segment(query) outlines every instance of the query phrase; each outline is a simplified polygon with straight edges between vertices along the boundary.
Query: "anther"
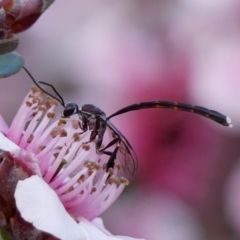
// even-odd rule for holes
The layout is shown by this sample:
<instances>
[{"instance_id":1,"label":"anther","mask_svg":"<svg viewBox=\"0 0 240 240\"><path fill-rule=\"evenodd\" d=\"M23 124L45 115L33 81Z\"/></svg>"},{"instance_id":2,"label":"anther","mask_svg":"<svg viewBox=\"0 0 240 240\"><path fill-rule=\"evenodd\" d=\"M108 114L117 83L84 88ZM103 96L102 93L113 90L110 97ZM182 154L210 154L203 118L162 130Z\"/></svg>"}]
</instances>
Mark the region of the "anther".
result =
<instances>
[{"instance_id":1,"label":"anther","mask_svg":"<svg viewBox=\"0 0 240 240\"><path fill-rule=\"evenodd\" d=\"M86 151L90 150L90 145L88 144L84 144L83 142L82 147L85 151Z\"/></svg>"},{"instance_id":2,"label":"anther","mask_svg":"<svg viewBox=\"0 0 240 240\"><path fill-rule=\"evenodd\" d=\"M111 177L114 173L114 172L113 168L109 168L108 171L109 175L111 175Z\"/></svg>"},{"instance_id":3,"label":"anther","mask_svg":"<svg viewBox=\"0 0 240 240\"><path fill-rule=\"evenodd\" d=\"M85 179L85 175L83 174L78 178L77 182L79 183L84 182Z\"/></svg>"},{"instance_id":4,"label":"anther","mask_svg":"<svg viewBox=\"0 0 240 240\"><path fill-rule=\"evenodd\" d=\"M91 192L91 194L95 192L96 192L97 188L96 190L96 187L92 187Z\"/></svg>"},{"instance_id":5,"label":"anther","mask_svg":"<svg viewBox=\"0 0 240 240\"><path fill-rule=\"evenodd\" d=\"M33 104L29 101L26 101L26 106L30 108L32 105Z\"/></svg>"},{"instance_id":6,"label":"anther","mask_svg":"<svg viewBox=\"0 0 240 240\"><path fill-rule=\"evenodd\" d=\"M66 137L67 135L67 131L65 129L61 129L60 134L61 137Z\"/></svg>"},{"instance_id":7,"label":"anther","mask_svg":"<svg viewBox=\"0 0 240 240\"><path fill-rule=\"evenodd\" d=\"M70 192L74 190L74 187L72 185L70 188L69 186L68 192Z\"/></svg>"},{"instance_id":8,"label":"anther","mask_svg":"<svg viewBox=\"0 0 240 240\"><path fill-rule=\"evenodd\" d=\"M80 141L80 135L78 133L74 133L73 136L73 138L75 142Z\"/></svg>"},{"instance_id":9,"label":"anther","mask_svg":"<svg viewBox=\"0 0 240 240\"><path fill-rule=\"evenodd\" d=\"M46 111L46 107L45 107L41 105L42 106L38 106L38 111L46 112L44 111Z\"/></svg>"},{"instance_id":10,"label":"anther","mask_svg":"<svg viewBox=\"0 0 240 240\"><path fill-rule=\"evenodd\" d=\"M45 146L39 146L38 148L39 152L45 149L47 147Z\"/></svg>"},{"instance_id":11,"label":"anther","mask_svg":"<svg viewBox=\"0 0 240 240\"><path fill-rule=\"evenodd\" d=\"M48 109L50 109L52 105L50 100L47 100L45 103L45 107Z\"/></svg>"},{"instance_id":12,"label":"anther","mask_svg":"<svg viewBox=\"0 0 240 240\"><path fill-rule=\"evenodd\" d=\"M49 119L53 119L55 117L55 113L53 112L49 112L48 111L47 116Z\"/></svg>"},{"instance_id":13,"label":"anther","mask_svg":"<svg viewBox=\"0 0 240 240\"><path fill-rule=\"evenodd\" d=\"M59 128L55 127L51 132L50 134L54 139L59 133Z\"/></svg>"},{"instance_id":14,"label":"anther","mask_svg":"<svg viewBox=\"0 0 240 240\"><path fill-rule=\"evenodd\" d=\"M34 136L32 134L28 137L27 142L27 143L31 143L34 138Z\"/></svg>"},{"instance_id":15,"label":"anther","mask_svg":"<svg viewBox=\"0 0 240 240\"><path fill-rule=\"evenodd\" d=\"M61 126L66 124L66 121L64 119L60 119L58 122L58 126Z\"/></svg>"},{"instance_id":16,"label":"anther","mask_svg":"<svg viewBox=\"0 0 240 240\"><path fill-rule=\"evenodd\" d=\"M125 185L125 186L129 185L129 180L124 177L120 177L120 179L121 183Z\"/></svg>"}]
</instances>

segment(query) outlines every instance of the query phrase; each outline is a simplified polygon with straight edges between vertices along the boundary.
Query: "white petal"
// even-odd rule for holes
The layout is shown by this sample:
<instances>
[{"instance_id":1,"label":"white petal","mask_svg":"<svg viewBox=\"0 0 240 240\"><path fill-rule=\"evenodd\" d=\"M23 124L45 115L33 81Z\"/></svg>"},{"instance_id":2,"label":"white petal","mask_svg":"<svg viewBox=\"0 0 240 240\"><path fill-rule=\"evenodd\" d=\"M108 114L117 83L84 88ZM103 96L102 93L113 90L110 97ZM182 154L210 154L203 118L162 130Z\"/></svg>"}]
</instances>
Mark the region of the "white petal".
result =
<instances>
[{"instance_id":1,"label":"white petal","mask_svg":"<svg viewBox=\"0 0 240 240\"><path fill-rule=\"evenodd\" d=\"M1 115L0 113L0 132L4 132L2 133L6 134L9 128L8 126Z\"/></svg>"},{"instance_id":2,"label":"white petal","mask_svg":"<svg viewBox=\"0 0 240 240\"><path fill-rule=\"evenodd\" d=\"M47 232L63 240L110 240L136 240L135 238L123 237L112 236L104 227L102 222L100 218L96 219L93 223L83 218L79 219L80 223L77 224L73 219L66 211L64 207L56 194L43 179L35 175L31 177L24 180L19 181L16 188L15 194L15 198L17 207L20 212L22 217L27 221L32 223L37 229Z\"/></svg>"},{"instance_id":3,"label":"white petal","mask_svg":"<svg viewBox=\"0 0 240 240\"><path fill-rule=\"evenodd\" d=\"M21 149L13 142L6 137L4 135L1 131L0 134L0 150L6 151L12 153L14 155L19 153Z\"/></svg>"},{"instance_id":4,"label":"white petal","mask_svg":"<svg viewBox=\"0 0 240 240\"><path fill-rule=\"evenodd\" d=\"M90 222L85 219L80 219L80 223L79 224L84 230L88 240L100 240L98 239L105 240L144 240L142 239L138 239L129 237L121 236L113 236L110 232L106 230L103 224L103 222L101 218L97 218ZM89 234L90 233L92 234Z\"/></svg>"},{"instance_id":5,"label":"white petal","mask_svg":"<svg viewBox=\"0 0 240 240\"><path fill-rule=\"evenodd\" d=\"M82 227L78 225L66 211L59 199L56 193L45 183L43 179L35 175L22 181L18 182L15 193L15 198L17 207L20 212L22 217L27 221L32 223L37 229L47 232L63 240L87 240L83 233Z\"/></svg>"}]
</instances>

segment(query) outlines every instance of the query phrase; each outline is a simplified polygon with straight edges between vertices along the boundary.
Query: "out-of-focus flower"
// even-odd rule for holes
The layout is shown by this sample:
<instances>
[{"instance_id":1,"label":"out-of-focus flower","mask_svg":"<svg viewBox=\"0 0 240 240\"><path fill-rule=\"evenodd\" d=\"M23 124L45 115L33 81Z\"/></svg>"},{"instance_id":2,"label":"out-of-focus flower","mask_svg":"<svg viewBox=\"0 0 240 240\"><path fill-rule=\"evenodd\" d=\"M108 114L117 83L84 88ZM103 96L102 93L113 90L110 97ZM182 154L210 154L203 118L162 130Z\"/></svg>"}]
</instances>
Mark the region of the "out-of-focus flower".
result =
<instances>
[{"instance_id":1,"label":"out-of-focus flower","mask_svg":"<svg viewBox=\"0 0 240 240\"><path fill-rule=\"evenodd\" d=\"M240 165L239 158L237 162L233 167L228 179L226 182L224 190L225 190L224 195L225 212L229 221L229 222L235 231L239 239L240 233L240 193L239 189L240 177Z\"/></svg>"},{"instance_id":2,"label":"out-of-focus flower","mask_svg":"<svg viewBox=\"0 0 240 240\"><path fill-rule=\"evenodd\" d=\"M27 29L35 23L36 21L41 15L51 4L54 0L33 0L29 1L19 0L4 0L0 2L0 39L12 38L13 34L21 32Z\"/></svg>"},{"instance_id":3,"label":"out-of-focus flower","mask_svg":"<svg viewBox=\"0 0 240 240\"><path fill-rule=\"evenodd\" d=\"M103 216L105 220L106 226L116 232L118 232L121 226L123 230L123 234L128 235L140 236L147 239L156 240L201 240L205 239L204 236L203 229L197 216L193 209L183 201L171 194L164 193L159 187L158 191L153 192L149 186L148 190L144 189L133 191L127 196L123 197L122 201L118 201L112 206L111 211L106 211ZM118 219L123 219L128 214L128 221L123 221L122 225L116 225L111 220L114 216L118 216Z\"/></svg>"},{"instance_id":4,"label":"out-of-focus flower","mask_svg":"<svg viewBox=\"0 0 240 240\"><path fill-rule=\"evenodd\" d=\"M23 67L24 63L24 58L20 54L16 53L10 53L18 48L19 40L14 38L14 34L21 32L27 29L34 24L41 15L55 0L2 0L0 3L0 78L8 77L16 73Z\"/></svg>"},{"instance_id":5,"label":"out-of-focus flower","mask_svg":"<svg viewBox=\"0 0 240 240\"><path fill-rule=\"evenodd\" d=\"M100 220L94 220L114 202L128 183L127 179L118 176L119 168L112 169L110 173L106 171L106 157L96 154L94 143L85 144L89 139L89 132L79 134L81 130L77 119L53 121L55 115L53 111L57 104L55 100L49 98L44 99L41 91L34 87L24 100L9 129L1 116L0 119L0 147L1 151L0 178L0 226L16 239L35 239L41 235L48 233L60 239L113 239L133 239L126 237L113 237L104 227Z\"/></svg>"}]
</instances>

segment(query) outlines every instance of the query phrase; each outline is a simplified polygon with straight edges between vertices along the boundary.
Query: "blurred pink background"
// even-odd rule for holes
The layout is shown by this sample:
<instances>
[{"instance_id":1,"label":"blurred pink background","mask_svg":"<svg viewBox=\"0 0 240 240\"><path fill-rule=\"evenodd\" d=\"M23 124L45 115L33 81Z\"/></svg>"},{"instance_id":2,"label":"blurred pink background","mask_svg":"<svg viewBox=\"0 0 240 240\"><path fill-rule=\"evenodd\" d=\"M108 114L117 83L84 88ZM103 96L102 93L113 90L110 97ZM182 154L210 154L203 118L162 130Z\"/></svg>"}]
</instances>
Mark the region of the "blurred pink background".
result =
<instances>
[{"instance_id":1,"label":"blurred pink background","mask_svg":"<svg viewBox=\"0 0 240 240\"><path fill-rule=\"evenodd\" d=\"M231 117L234 128L225 128L202 117L193 114L160 109L145 110L126 114L112 119L112 121L130 141L136 152L139 160L139 167L124 194L108 210L103 216L107 229L115 234L144 238L148 240L231 240L240 239L240 158L240 110L238 106L240 98L240 2L236 0L210 0L193 1L189 0L167 1L160 0L102 1L58 0L46 11L32 28L19 35L20 41L19 51L26 59L26 66L37 80L52 83L59 91L67 102L71 100L80 104L91 103L100 107L109 115L120 108L139 101L158 100L180 101L202 106L219 111ZM13 77L1 80L0 110L9 124L32 82L23 70Z\"/></svg>"}]
</instances>

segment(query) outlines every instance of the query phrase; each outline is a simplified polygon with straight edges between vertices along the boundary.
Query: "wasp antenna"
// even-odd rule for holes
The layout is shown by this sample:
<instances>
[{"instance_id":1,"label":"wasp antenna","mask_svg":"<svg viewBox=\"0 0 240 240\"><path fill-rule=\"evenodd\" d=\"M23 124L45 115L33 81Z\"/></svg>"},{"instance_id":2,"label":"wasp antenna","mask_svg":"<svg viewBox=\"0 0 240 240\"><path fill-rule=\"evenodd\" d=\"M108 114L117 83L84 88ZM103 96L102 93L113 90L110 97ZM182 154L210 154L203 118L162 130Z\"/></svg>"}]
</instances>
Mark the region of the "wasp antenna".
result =
<instances>
[{"instance_id":1,"label":"wasp antenna","mask_svg":"<svg viewBox=\"0 0 240 240\"><path fill-rule=\"evenodd\" d=\"M64 108L65 106L65 104L63 99L53 86L50 84L48 84L44 82L37 82L32 75L27 69L27 68L23 66L23 68L29 76L36 86L46 94L48 95L59 102ZM56 94L59 98L55 97L55 96L48 92L43 88L41 87L39 83L42 83L51 87Z\"/></svg>"},{"instance_id":2,"label":"wasp antenna","mask_svg":"<svg viewBox=\"0 0 240 240\"><path fill-rule=\"evenodd\" d=\"M51 87L54 92L58 97L59 99L58 100L61 104L64 108L65 107L65 103L62 97L58 92L54 86L48 83L41 81L38 82L45 85L46 85L50 87Z\"/></svg>"}]
</instances>

